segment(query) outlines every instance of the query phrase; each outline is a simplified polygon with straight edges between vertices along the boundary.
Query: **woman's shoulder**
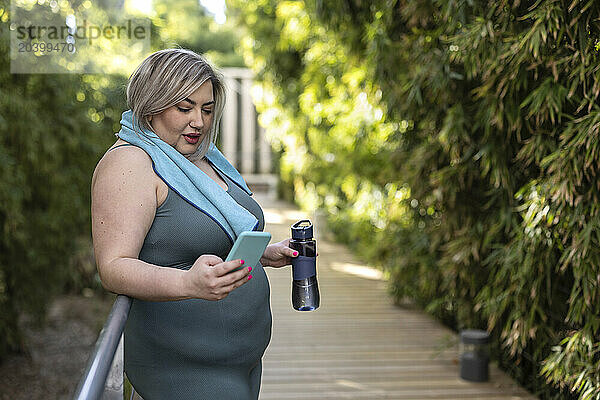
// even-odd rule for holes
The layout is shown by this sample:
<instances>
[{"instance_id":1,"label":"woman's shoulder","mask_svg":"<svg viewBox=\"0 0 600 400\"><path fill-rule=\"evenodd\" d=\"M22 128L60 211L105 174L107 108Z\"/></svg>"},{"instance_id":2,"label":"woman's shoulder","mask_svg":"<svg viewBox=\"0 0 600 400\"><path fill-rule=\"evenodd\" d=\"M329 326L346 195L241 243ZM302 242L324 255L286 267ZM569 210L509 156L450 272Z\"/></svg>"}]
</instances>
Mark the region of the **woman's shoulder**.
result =
<instances>
[{"instance_id":1,"label":"woman's shoulder","mask_svg":"<svg viewBox=\"0 0 600 400\"><path fill-rule=\"evenodd\" d=\"M144 166L151 165L151 158L144 150L121 139L118 139L104 154L98 163L98 165L104 163L120 165L122 163L134 167L139 165Z\"/></svg>"},{"instance_id":2,"label":"woman's shoulder","mask_svg":"<svg viewBox=\"0 0 600 400\"><path fill-rule=\"evenodd\" d=\"M126 149L132 151L138 151L145 154L145 153L142 149L123 140L119 138L117 138L117 139L107 150L104 154L106 155L110 153L119 148L120 149Z\"/></svg>"},{"instance_id":3,"label":"woman's shoulder","mask_svg":"<svg viewBox=\"0 0 600 400\"><path fill-rule=\"evenodd\" d=\"M139 177L146 177L151 178L154 174L152 166L152 161L148 154L140 148L132 145L120 139L118 139L104 154L97 164L92 179L92 187L100 175L118 176L132 173Z\"/></svg>"}]
</instances>

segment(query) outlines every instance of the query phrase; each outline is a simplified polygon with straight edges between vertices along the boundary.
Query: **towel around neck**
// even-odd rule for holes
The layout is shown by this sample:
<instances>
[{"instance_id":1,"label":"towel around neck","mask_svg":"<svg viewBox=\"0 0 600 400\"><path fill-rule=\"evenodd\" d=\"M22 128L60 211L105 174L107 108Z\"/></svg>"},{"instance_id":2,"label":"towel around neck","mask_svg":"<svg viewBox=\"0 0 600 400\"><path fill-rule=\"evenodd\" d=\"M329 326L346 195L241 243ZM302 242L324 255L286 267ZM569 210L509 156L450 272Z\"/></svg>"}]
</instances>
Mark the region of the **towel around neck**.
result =
<instances>
[{"instance_id":1,"label":"towel around neck","mask_svg":"<svg viewBox=\"0 0 600 400\"><path fill-rule=\"evenodd\" d=\"M151 157L154 170L163 181L189 203L212 218L225 232L233 243L241 232L255 230L258 226L258 221L250 212L240 205L219 185L199 168L171 146L162 140L153 132L133 124L133 114L130 109L122 113L121 128L117 135L121 139L144 150ZM206 157L212 164L250 195L252 193L239 173L228 161L212 143Z\"/></svg>"}]
</instances>

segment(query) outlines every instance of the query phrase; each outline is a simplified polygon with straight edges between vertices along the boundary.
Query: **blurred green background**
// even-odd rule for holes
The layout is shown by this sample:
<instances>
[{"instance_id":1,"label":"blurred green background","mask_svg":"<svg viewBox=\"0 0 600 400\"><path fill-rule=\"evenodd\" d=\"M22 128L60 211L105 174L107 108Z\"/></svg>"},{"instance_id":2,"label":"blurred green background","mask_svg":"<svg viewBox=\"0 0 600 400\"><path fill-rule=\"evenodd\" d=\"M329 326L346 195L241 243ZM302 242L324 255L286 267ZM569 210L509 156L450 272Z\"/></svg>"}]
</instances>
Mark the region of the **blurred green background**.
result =
<instances>
[{"instance_id":1,"label":"blurred green background","mask_svg":"<svg viewBox=\"0 0 600 400\"><path fill-rule=\"evenodd\" d=\"M152 13L152 51L177 45L205 53L219 66L249 66L256 74L255 100L261 121L279 161L280 195L308 209L322 209L338 238L388 274L391 294L400 303L413 302L454 329L481 328L492 332L494 356L510 374L543 399L600 399L600 146L600 3L592 0L485 1L469 0L307 0L303 1L229 0L227 22L218 25L195 0L172 2L154 0ZM21 347L17 317L22 311L42 316L47 299L59 293L99 287L90 255L89 181L96 162L113 140L124 105L125 75L10 75L7 2L0 0L0 228L0 356Z\"/></svg>"}]
</instances>

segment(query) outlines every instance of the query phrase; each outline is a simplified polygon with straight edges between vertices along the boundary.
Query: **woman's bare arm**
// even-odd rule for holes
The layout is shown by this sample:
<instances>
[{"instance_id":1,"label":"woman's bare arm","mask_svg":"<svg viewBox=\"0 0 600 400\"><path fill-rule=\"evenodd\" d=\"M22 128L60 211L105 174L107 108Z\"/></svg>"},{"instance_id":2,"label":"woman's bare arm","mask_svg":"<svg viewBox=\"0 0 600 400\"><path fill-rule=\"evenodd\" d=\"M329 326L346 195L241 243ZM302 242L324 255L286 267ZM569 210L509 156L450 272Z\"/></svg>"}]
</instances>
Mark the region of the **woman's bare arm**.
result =
<instances>
[{"instance_id":1,"label":"woman's bare arm","mask_svg":"<svg viewBox=\"0 0 600 400\"><path fill-rule=\"evenodd\" d=\"M290 239L287 239L280 242L273 244L267 246L260 260L260 261L263 266L267 266L279 268L291 264L293 258L298 257L298 252L291 248L289 246Z\"/></svg>"},{"instance_id":2,"label":"woman's bare arm","mask_svg":"<svg viewBox=\"0 0 600 400\"><path fill-rule=\"evenodd\" d=\"M145 300L156 301L178 300L192 298L202 298L210 300L218 300L227 296L229 292L247 281L249 272L247 268L228 274L228 272L240 266L240 261L223 262L219 257L210 255L200 256L188 271L154 265L139 260L138 256L147 233L153 221L157 204L157 178L153 171L150 158L143 150L133 147L126 147L108 152L98 164L92 180L92 233L97 266L103 286L110 291Z\"/></svg>"}]
</instances>

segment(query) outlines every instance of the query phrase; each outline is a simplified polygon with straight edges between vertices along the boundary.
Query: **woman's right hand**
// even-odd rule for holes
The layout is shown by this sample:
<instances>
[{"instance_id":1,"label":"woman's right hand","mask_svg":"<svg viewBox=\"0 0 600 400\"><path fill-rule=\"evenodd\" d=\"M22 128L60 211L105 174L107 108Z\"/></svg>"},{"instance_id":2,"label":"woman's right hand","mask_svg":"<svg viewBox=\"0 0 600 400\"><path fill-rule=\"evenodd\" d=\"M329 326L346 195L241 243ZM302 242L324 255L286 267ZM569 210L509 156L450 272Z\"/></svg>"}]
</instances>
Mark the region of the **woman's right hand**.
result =
<instances>
[{"instance_id":1,"label":"woman's right hand","mask_svg":"<svg viewBox=\"0 0 600 400\"><path fill-rule=\"evenodd\" d=\"M197 259L189 270L185 274L185 282L189 297L215 301L224 299L230 292L248 282L253 277L250 275L251 267L244 267L237 271L231 272L235 269L243 266L243 260L236 260L225 262L219 257L215 255L202 255Z\"/></svg>"}]
</instances>

